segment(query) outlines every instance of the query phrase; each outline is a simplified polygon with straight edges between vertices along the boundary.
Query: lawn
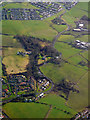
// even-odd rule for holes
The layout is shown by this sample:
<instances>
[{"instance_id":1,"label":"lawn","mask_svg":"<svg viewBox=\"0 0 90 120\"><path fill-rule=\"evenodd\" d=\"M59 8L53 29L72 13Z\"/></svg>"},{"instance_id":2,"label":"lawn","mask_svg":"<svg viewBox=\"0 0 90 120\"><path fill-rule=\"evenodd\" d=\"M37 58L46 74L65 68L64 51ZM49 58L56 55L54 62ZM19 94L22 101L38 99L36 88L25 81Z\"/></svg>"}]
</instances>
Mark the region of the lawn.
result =
<instances>
[{"instance_id":1,"label":"lawn","mask_svg":"<svg viewBox=\"0 0 90 120\"><path fill-rule=\"evenodd\" d=\"M43 98L40 100L38 101L45 103L53 105L52 106L60 109L59 112L60 114L60 112L64 114L64 112L61 112L66 110L68 112L69 112L74 115L74 114L77 112L65 105L65 99L55 94L50 94L48 95L44 98ZM60 111L61 110L63 111Z\"/></svg>"},{"instance_id":2,"label":"lawn","mask_svg":"<svg viewBox=\"0 0 90 120\"><path fill-rule=\"evenodd\" d=\"M24 72L27 70L25 69L27 64L28 64L29 60L29 56L25 56L25 57L18 55L17 54L18 51L23 51L24 53L25 50L21 48L13 48L7 47L9 48L5 48L3 52L3 58L2 62L5 64L7 73L10 74L11 72L11 74L15 73Z\"/></svg>"},{"instance_id":3,"label":"lawn","mask_svg":"<svg viewBox=\"0 0 90 120\"><path fill-rule=\"evenodd\" d=\"M19 2L16 3L12 2L14 3L10 2L12 3L9 2L9 3L2 7L7 9L14 8L23 8L34 9L38 9L38 8L32 5L28 2L17 3Z\"/></svg>"},{"instance_id":4,"label":"lawn","mask_svg":"<svg viewBox=\"0 0 90 120\"><path fill-rule=\"evenodd\" d=\"M86 70L75 66L70 64L65 64L60 67L57 65L53 65L55 64L48 63L48 64L41 66L40 69L43 73L45 75L51 79L54 83L58 83L64 78L66 78L73 82L79 81L77 80L80 79L81 76L85 73L86 73Z\"/></svg>"},{"instance_id":5,"label":"lawn","mask_svg":"<svg viewBox=\"0 0 90 120\"><path fill-rule=\"evenodd\" d=\"M22 48L21 43L19 43L15 38L14 40L13 36L10 36L2 35L2 46L6 46L10 47L10 46L19 48L20 47L21 49L21 46Z\"/></svg>"},{"instance_id":6,"label":"lawn","mask_svg":"<svg viewBox=\"0 0 90 120\"><path fill-rule=\"evenodd\" d=\"M62 53L62 57L65 59L71 56L80 52L82 50L76 49L70 45L66 44L68 43L56 42L55 44L55 48L60 52Z\"/></svg>"},{"instance_id":7,"label":"lawn","mask_svg":"<svg viewBox=\"0 0 90 120\"><path fill-rule=\"evenodd\" d=\"M36 103L7 103L9 104L5 104L3 107L4 112L11 118L44 118L49 109L49 106L44 105Z\"/></svg>"},{"instance_id":8,"label":"lawn","mask_svg":"<svg viewBox=\"0 0 90 120\"><path fill-rule=\"evenodd\" d=\"M81 92L77 94L75 93L71 93L69 96L68 105L71 107L73 107L71 108L79 111L83 109L88 106L88 74L86 73L78 82L78 84L77 84L80 91Z\"/></svg>"},{"instance_id":9,"label":"lawn","mask_svg":"<svg viewBox=\"0 0 90 120\"><path fill-rule=\"evenodd\" d=\"M26 20L22 21L16 20L7 20L9 21L4 20L3 22L2 20L2 33L15 35L17 34L21 35L25 35L37 37L42 39L45 38L50 41L52 41L54 36L58 33L50 27L49 24L43 21L35 20L28 20L30 21Z\"/></svg>"}]
</instances>

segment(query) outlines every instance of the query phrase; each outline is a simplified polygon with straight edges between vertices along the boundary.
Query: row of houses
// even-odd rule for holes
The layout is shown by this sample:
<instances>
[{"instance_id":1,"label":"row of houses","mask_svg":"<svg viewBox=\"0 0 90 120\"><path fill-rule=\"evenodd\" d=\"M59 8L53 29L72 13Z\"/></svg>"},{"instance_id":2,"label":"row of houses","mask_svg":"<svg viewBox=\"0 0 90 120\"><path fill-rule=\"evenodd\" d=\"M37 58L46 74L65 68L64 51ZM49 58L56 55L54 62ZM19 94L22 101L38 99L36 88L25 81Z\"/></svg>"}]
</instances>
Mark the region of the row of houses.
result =
<instances>
[{"instance_id":1,"label":"row of houses","mask_svg":"<svg viewBox=\"0 0 90 120\"><path fill-rule=\"evenodd\" d=\"M60 12L62 9L60 3L51 3L51 5L49 5L49 3L38 2L34 3L35 2L31 3L33 5L39 8L40 9L34 9L20 8L13 8L9 9L3 8L2 11L2 19L5 20L42 20L55 14L58 12Z\"/></svg>"},{"instance_id":2,"label":"row of houses","mask_svg":"<svg viewBox=\"0 0 90 120\"><path fill-rule=\"evenodd\" d=\"M63 2L66 9L69 10L79 2L74 0L74 3L73 1L71 2L67 1L69 2L63 1Z\"/></svg>"},{"instance_id":3,"label":"row of houses","mask_svg":"<svg viewBox=\"0 0 90 120\"><path fill-rule=\"evenodd\" d=\"M3 78L2 85L3 85L7 87L6 89L2 89L2 96L3 98L8 96L9 97L12 93L17 95L19 93L17 92L30 91L31 89L30 85L31 87L31 82L27 80L26 79L24 75L9 75L7 78L7 82L3 81L5 80Z\"/></svg>"}]
</instances>

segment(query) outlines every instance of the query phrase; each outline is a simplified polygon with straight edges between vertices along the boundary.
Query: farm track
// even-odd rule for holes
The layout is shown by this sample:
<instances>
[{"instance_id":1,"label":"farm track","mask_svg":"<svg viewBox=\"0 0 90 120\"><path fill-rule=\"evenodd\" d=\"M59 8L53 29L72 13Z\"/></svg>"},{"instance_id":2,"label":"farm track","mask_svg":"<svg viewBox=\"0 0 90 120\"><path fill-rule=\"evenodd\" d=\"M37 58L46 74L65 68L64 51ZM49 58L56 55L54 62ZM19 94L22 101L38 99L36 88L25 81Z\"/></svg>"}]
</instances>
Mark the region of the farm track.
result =
<instances>
[{"instance_id":1,"label":"farm track","mask_svg":"<svg viewBox=\"0 0 90 120\"><path fill-rule=\"evenodd\" d=\"M47 113L44 120L46 120L48 117L52 109L52 105L51 104L50 108Z\"/></svg>"}]
</instances>

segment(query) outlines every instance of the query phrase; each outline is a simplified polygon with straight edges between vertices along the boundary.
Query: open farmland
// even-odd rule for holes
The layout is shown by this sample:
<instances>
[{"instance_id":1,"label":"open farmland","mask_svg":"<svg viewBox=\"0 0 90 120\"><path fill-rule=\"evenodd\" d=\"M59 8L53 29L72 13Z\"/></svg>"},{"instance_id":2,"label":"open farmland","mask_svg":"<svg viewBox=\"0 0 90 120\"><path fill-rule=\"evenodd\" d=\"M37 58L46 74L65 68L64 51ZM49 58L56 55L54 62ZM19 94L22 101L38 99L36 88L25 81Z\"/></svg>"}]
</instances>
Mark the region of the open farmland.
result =
<instances>
[{"instance_id":1,"label":"open farmland","mask_svg":"<svg viewBox=\"0 0 90 120\"><path fill-rule=\"evenodd\" d=\"M75 40L75 37L71 35L61 35L58 39L58 41L70 42Z\"/></svg>"},{"instance_id":2,"label":"open farmland","mask_svg":"<svg viewBox=\"0 0 90 120\"><path fill-rule=\"evenodd\" d=\"M80 93L76 94L77 93L71 93L69 97L68 104L71 108L72 106L72 109L74 109L78 111L79 109L79 111L86 107L87 105L88 107L88 73L86 73L86 74L82 76L82 78L78 81L76 82L78 82L77 85L78 89L79 87ZM76 103L77 103L77 104L76 105Z\"/></svg>"},{"instance_id":3,"label":"open farmland","mask_svg":"<svg viewBox=\"0 0 90 120\"><path fill-rule=\"evenodd\" d=\"M34 6L27 2L19 3L11 3L13 2L7 4L2 8L8 8L6 9L13 8L25 8L34 9L38 9L38 8Z\"/></svg>"},{"instance_id":4,"label":"open farmland","mask_svg":"<svg viewBox=\"0 0 90 120\"><path fill-rule=\"evenodd\" d=\"M9 103L3 106L3 108L4 112L11 118L44 118L49 109L49 106L44 105L35 103Z\"/></svg>"},{"instance_id":5,"label":"open farmland","mask_svg":"<svg viewBox=\"0 0 90 120\"><path fill-rule=\"evenodd\" d=\"M73 115L67 114L62 111L57 110L52 108L51 112L49 113L48 118L54 118L65 119L63 118L68 119L72 117L73 117Z\"/></svg>"},{"instance_id":6,"label":"open farmland","mask_svg":"<svg viewBox=\"0 0 90 120\"><path fill-rule=\"evenodd\" d=\"M26 20L22 21L17 20L19 21L13 20L9 20L7 21L2 21L2 33L14 35L18 34L21 35L25 35L37 37L43 39L44 38L50 41L52 41L54 36L58 33L50 27L49 27L48 23L42 21L36 20L38 21L34 20L28 20L30 21Z\"/></svg>"},{"instance_id":7,"label":"open farmland","mask_svg":"<svg viewBox=\"0 0 90 120\"><path fill-rule=\"evenodd\" d=\"M56 42L55 44L55 48L60 52L62 53L63 58L65 58L65 59L69 57L74 55L75 54L79 53L81 50L77 49L76 49L70 45L66 44L68 43Z\"/></svg>"},{"instance_id":8,"label":"open farmland","mask_svg":"<svg viewBox=\"0 0 90 120\"><path fill-rule=\"evenodd\" d=\"M10 36L2 35L2 46L7 47L12 47L21 48L21 46L22 48L21 43L19 43L15 38L14 40L13 36Z\"/></svg>"},{"instance_id":9,"label":"open farmland","mask_svg":"<svg viewBox=\"0 0 90 120\"><path fill-rule=\"evenodd\" d=\"M84 58L79 55L75 55L77 56L74 56L68 59L68 61L72 64L76 65L81 68L84 69L88 70L88 67L87 66L83 66L79 64L82 60L83 61L87 64L88 64L88 61Z\"/></svg>"},{"instance_id":10,"label":"open farmland","mask_svg":"<svg viewBox=\"0 0 90 120\"><path fill-rule=\"evenodd\" d=\"M25 69L27 64L28 64L29 60L29 57L28 56L22 57L24 56L18 56L17 53L19 51L23 51L24 53L25 50L21 48L16 49L18 48L13 48L7 47L9 48L5 48L3 52L3 57L4 57L2 61L3 63L4 65L5 63L7 73L10 74L11 72L11 74L15 73L24 72L27 70Z\"/></svg>"},{"instance_id":11,"label":"open farmland","mask_svg":"<svg viewBox=\"0 0 90 120\"><path fill-rule=\"evenodd\" d=\"M54 28L59 32L61 32L65 30L66 28L67 30L67 26L65 25L53 25Z\"/></svg>"},{"instance_id":12,"label":"open farmland","mask_svg":"<svg viewBox=\"0 0 90 120\"><path fill-rule=\"evenodd\" d=\"M51 78L54 83L59 83L62 79L66 78L72 81L73 82L74 82L78 81L83 74L86 73L86 70L79 67L77 67L71 64L66 64L66 62L63 66L62 64L62 67L60 67L56 65L49 63L45 65L44 65L41 67L40 68L43 73L48 77Z\"/></svg>"},{"instance_id":13,"label":"open farmland","mask_svg":"<svg viewBox=\"0 0 90 120\"><path fill-rule=\"evenodd\" d=\"M51 94L47 95L44 99L43 97L41 100L38 101L49 104L50 105L52 105L53 109L55 106L57 110L59 108L60 109L59 112L60 110L63 111L64 114L64 110L65 111L69 112L74 115L74 114L77 112L65 105L65 99L55 94Z\"/></svg>"}]
</instances>

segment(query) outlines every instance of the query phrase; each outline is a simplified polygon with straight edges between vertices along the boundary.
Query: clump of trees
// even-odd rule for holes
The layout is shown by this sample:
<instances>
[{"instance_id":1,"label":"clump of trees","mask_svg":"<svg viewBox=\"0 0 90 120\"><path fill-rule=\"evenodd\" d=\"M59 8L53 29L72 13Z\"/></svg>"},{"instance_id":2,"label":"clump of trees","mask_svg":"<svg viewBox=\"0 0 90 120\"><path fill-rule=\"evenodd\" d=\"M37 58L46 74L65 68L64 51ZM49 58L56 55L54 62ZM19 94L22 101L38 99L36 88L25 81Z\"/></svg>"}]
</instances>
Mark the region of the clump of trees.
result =
<instances>
[{"instance_id":1,"label":"clump of trees","mask_svg":"<svg viewBox=\"0 0 90 120\"><path fill-rule=\"evenodd\" d=\"M89 18L85 15L81 17L81 21L82 20L90 21L90 18Z\"/></svg>"},{"instance_id":2,"label":"clump of trees","mask_svg":"<svg viewBox=\"0 0 90 120\"><path fill-rule=\"evenodd\" d=\"M66 99L68 99L68 94L69 96L70 91L79 93L79 89L78 91L75 87L75 84L72 82L66 79L64 79L59 83L55 84L55 86L53 90L55 92L63 91L62 92L66 95L66 98L64 97ZM63 97L62 94L61 97Z\"/></svg>"}]
</instances>

